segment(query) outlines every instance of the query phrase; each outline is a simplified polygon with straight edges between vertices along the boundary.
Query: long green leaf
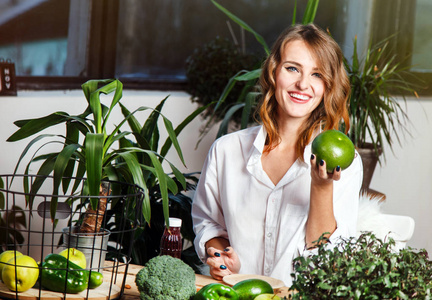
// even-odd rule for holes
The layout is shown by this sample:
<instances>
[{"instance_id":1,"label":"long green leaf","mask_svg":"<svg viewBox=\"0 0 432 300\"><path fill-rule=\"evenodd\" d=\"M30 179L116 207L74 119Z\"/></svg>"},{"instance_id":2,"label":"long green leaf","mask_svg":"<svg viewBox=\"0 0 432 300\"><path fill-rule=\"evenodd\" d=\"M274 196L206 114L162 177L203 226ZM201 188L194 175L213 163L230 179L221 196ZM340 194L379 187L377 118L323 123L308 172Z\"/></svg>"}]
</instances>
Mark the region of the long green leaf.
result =
<instances>
[{"instance_id":1,"label":"long green leaf","mask_svg":"<svg viewBox=\"0 0 432 300\"><path fill-rule=\"evenodd\" d=\"M250 71L242 71L247 73L245 73L240 75L238 75L233 78L237 81L244 81L257 80L260 76L262 72L262 70L261 68Z\"/></svg>"},{"instance_id":2,"label":"long green leaf","mask_svg":"<svg viewBox=\"0 0 432 300\"><path fill-rule=\"evenodd\" d=\"M317 9L319 4L319 0L308 0L308 1L305 12L303 16L302 23L305 24L313 23L315 18Z\"/></svg>"},{"instance_id":3,"label":"long green leaf","mask_svg":"<svg viewBox=\"0 0 432 300\"><path fill-rule=\"evenodd\" d=\"M87 133L85 140L86 165L87 175L87 179L89 191L89 196L99 196L100 187L102 176L103 144L104 146L104 135L96 133ZM97 206L97 198L92 198L92 207L95 209Z\"/></svg>"},{"instance_id":4,"label":"long green leaf","mask_svg":"<svg viewBox=\"0 0 432 300\"><path fill-rule=\"evenodd\" d=\"M10 136L7 140L9 142L13 142L21 140L41 131L45 129L63 122L67 119L67 113L63 112L57 112L44 117L30 120L23 126Z\"/></svg>"},{"instance_id":5,"label":"long green leaf","mask_svg":"<svg viewBox=\"0 0 432 300\"><path fill-rule=\"evenodd\" d=\"M179 136L183 129L199 115L211 105L213 105L213 103L209 103L209 104L202 106L198 108L188 116L175 128L174 132L177 137ZM170 137L168 137L165 142L161 149L160 153L162 157L165 157L171 147L172 143Z\"/></svg>"},{"instance_id":6,"label":"long green leaf","mask_svg":"<svg viewBox=\"0 0 432 300\"><path fill-rule=\"evenodd\" d=\"M64 173L69 163L71 158L78 148L82 147L78 144L70 144L63 148L62 150L57 156L54 167L54 178L53 195L57 195L58 193L58 189L64 177Z\"/></svg>"},{"instance_id":7,"label":"long green leaf","mask_svg":"<svg viewBox=\"0 0 432 300\"><path fill-rule=\"evenodd\" d=\"M245 106L245 103L238 103L240 104L233 105L228 111L225 115L223 120L222 121L217 134L217 138L220 137L228 132L228 128L229 122L236 111L237 111Z\"/></svg>"},{"instance_id":8,"label":"long green leaf","mask_svg":"<svg viewBox=\"0 0 432 300\"><path fill-rule=\"evenodd\" d=\"M121 110L122 113L125 118L129 116L130 116L127 122L129 126L134 134L138 134L141 132L141 128L140 124L136 118L136 117L131 114L131 113L123 104L119 103Z\"/></svg>"},{"instance_id":9,"label":"long green leaf","mask_svg":"<svg viewBox=\"0 0 432 300\"><path fill-rule=\"evenodd\" d=\"M295 25L297 21L296 22L297 18L296 20L297 12L297 0L295 0L294 3L293 15L292 20L292 25Z\"/></svg>"},{"instance_id":10,"label":"long green leaf","mask_svg":"<svg viewBox=\"0 0 432 300\"><path fill-rule=\"evenodd\" d=\"M166 175L160 162L155 154L156 153L150 152L152 151L147 151L147 153L150 157L156 172L159 183L162 200L164 217L166 224L170 223L169 222L169 203L167 185L166 179Z\"/></svg>"},{"instance_id":11,"label":"long green leaf","mask_svg":"<svg viewBox=\"0 0 432 300\"><path fill-rule=\"evenodd\" d=\"M144 124L141 130L140 135L147 141L152 141L152 136L157 127L157 123L161 112L164 105L169 96L167 96L161 101L151 113ZM153 145L154 144L150 143L152 151L153 150L155 150ZM158 141L153 141L156 142Z\"/></svg>"},{"instance_id":12,"label":"long green leaf","mask_svg":"<svg viewBox=\"0 0 432 300\"><path fill-rule=\"evenodd\" d=\"M176 151L184 166L186 166L182 152L175 132L172 124L170 120L164 116L162 115L165 126L166 129L169 136Z\"/></svg>"},{"instance_id":13,"label":"long green leaf","mask_svg":"<svg viewBox=\"0 0 432 300\"><path fill-rule=\"evenodd\" d=\"M268 46L263 37L252 29L250 26L243 21L214 0L211 0L214 5L225 14L232 20L247 31L253 34L256 39L263 47L267 55L269 55L270 51Z\"/></svg>"}]
</instances>

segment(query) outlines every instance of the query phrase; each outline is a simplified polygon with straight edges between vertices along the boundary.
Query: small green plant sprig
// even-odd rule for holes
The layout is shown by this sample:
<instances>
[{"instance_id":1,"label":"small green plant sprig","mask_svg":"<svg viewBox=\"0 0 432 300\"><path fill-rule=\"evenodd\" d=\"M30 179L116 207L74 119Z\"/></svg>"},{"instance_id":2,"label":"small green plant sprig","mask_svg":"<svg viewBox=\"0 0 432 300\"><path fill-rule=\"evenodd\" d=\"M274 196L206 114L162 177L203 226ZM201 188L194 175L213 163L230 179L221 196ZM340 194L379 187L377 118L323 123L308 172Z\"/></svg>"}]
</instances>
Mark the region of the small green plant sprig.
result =
<instances>
[{"instance_id":1,"label":"small green plant sprig","mask_svg":"<svg viewBox=\"0 0 432 300\"><path fill-rule=\"evenodd\" d=\"M318 254L308 257L297 257L294 261L293 283L289 290L293 292L292 299L431 299L432 279L432 264L425 249L417 251L409 247L396 252L392 250L395 244L394 240L389 238L384 241L378 239L372 232L365 232L358 238L343 239L333 247L329 247L324 243L320 243L317 248ZM321 237L319 242L326 238Z\"/></svg>"}]
</instances>

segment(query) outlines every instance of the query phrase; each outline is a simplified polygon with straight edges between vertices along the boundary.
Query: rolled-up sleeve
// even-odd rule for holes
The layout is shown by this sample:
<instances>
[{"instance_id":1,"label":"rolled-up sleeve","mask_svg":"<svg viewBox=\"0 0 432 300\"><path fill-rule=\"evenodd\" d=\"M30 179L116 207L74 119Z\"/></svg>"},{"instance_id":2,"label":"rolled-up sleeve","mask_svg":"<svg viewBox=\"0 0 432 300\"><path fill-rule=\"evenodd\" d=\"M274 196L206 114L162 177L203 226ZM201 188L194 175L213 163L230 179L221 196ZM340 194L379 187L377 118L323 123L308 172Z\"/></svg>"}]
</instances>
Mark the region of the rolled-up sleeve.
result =
<instances>
[{"instance_id":1,"label":"rolled-up sleeve","mask_svg":"<svg viewBox=\"0 0 432 300\"><path fill-rule=\"evenodd\" d=\"M196 235L194 242L195 249L200 259L204 262L206 261L205 243L209 240L215 237L222 237L228 239L228 236L225 223L218 190L217 171L217 164L215 152L216 152L215 145L213 145L210 150L203 167L198 185L194 195L192 210L192 215L194 227L194 231Z\"/></svg>"}]
</instances>

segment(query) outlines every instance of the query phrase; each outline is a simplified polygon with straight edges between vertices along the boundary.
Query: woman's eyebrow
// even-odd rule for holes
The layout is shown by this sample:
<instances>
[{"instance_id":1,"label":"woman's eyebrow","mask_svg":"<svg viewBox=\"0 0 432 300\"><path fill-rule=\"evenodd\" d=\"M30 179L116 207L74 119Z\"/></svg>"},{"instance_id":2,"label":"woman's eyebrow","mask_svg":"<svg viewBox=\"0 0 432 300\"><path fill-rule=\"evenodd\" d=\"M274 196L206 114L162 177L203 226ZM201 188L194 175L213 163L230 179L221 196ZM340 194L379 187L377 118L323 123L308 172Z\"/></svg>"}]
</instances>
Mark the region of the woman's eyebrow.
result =
<instances>
[{"instance_id":1,"label":"woman's eyebrow","mask_svg":"<svg viewBox=\"0 0 432 300\"><path fill-rule=\"evenodd\" d=\"M303 67L304 66L300 63L296 61L287 60L287 61L282 62L282 64L291 64L299 67ZM314 71L318 71L321 70L317 67L314 67L313 70Z\"/></svg>"}]
</instances>

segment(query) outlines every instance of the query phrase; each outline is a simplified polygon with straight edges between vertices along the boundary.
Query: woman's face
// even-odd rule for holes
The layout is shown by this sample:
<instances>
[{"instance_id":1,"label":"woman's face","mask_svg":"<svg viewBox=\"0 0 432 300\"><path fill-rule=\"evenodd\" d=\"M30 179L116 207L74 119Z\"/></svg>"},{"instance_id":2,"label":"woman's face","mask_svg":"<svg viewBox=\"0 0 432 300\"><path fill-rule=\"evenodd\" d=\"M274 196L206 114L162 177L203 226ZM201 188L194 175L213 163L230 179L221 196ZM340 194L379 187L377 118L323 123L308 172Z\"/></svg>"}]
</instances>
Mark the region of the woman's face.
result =
<instances>
[{"instance_id":1,"label":"woman's face","mask_svg":"<svg viewBox=\"0 0 432 300\"><path fill-rule=\"evenodd\" d=\"M286 120L288 118L297 118L301 120L307 119L312 112L322 101L325 90L325 84L321 77L318 63L309 50L304 41L300 40L295 40L286 44L281 54L281 62L276 70L276 86L275 95L278 105L278 114L280 121Z\"/></svg>"}]
</instances>

